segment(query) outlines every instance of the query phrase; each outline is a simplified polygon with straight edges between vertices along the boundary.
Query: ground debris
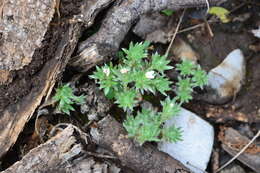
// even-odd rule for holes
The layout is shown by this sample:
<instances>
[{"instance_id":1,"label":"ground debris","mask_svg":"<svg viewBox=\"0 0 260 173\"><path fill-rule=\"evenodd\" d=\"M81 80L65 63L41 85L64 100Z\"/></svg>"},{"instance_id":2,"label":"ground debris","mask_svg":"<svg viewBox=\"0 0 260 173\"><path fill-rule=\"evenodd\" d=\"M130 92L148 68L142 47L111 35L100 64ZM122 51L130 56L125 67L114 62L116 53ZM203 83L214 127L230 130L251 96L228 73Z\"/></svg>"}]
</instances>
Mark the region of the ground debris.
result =
<instances>
[{"instance_id":1,"label":"ground debris","mask_svg":"<svg viewBox=\"0 0 260 173\"><path fill-rule=\"evenodd\" d=\"M231 155L234 156L248 144L250 140L247 137L243 136L237 131L231 128L222 128L220 133L218 137L219 139L222 143L222 148ZM237 159L249 167L257 172L260 172L260 147L254 143L253 142Z\"/></svg>"},{"instance_id":2,"label":"ground debris","mask_svg":"<svg viewBox=\"0 0 260 173\"><path fill-rule=\"evenodd\" d=\"M173 19L175 19L170 17L157 12L157 13L146 14L141 16L140 19L136 25L133 29L133 32L137 35L145 40L149 40L147 41L158 43L156 42L163 43L167 43L171 40L171 36L173 28L175 23Z\"/></svg>"},{"instance_id":3,"label":"ground debris","mask_svg":"<svg viewBox=\"0 0 260 173\"><path fill-rule=\"evenodd\" d=\"M84 133L77 128L72 125L68 125L65 129L60 132L45 143L37 147L32 150L27 154L19 161L1 173L22 173L29 172L27 173L44 172L55 172L78 173L82 173L86 172L95 173L108 173L106 172L115 173L119 173L120 169L116 165L109 162L99 162L95 161L94 157L88 155L84 147L87 143L84 138L80 138ZM78 134L81 133L81 135Z\"/></svg>"},{"instance_id":4,"label":"ground debris","mask_svg":"<svg viewBox=\"0 0 260 173\"><path fill-rule=\"evenodd\" d=\"M219 107L212 106L208 106L207 108L207 112L206 117L214 119L216 123L224 123L229 121L234 120L241 122L249 122L249 118L251 118L245 114L244 114L240 112L235 112L235 111L231 109L227 109Z\"/></svg>"}]
</instances>

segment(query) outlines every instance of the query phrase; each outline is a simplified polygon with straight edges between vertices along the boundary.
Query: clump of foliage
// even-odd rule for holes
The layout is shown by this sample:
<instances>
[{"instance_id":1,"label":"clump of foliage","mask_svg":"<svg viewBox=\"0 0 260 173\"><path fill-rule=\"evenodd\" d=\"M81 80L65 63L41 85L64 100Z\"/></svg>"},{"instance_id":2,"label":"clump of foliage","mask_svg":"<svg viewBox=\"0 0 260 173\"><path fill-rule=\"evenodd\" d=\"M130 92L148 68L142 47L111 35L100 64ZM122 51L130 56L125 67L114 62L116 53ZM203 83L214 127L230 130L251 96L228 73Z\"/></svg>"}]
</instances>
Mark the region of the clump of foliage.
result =
<instances>
[{"instance_id":1,"label":"clump of foliage","mask_svg":"<svg viewBox=\"0 0 260 173\"><path fill-rule=\"evenodd\" d=\"M73 89L71 88L69 84L65 84L57 89L55 96L54 95L53 99L58 102L58 110L68 115L70 115L70 111L74 111L75 110L72 105L75 104L84 104L85 102L85 96L83 95L79 96L75 96L73 93Z\"/></svg>"},{"instance_id":2,"label":"clump of foliage","mask_svg":"<svg viewBox=\"0 0 260 173\"><path fill-rule=\"evenodd\" d=\"M161 56L158 53L148 56L148 49L149 45L148 41L143 43L130 44L129 49L123 49L124 56L120 56L121 63L115 66L111 63L102 67L97 67L95 72L90 77L96 80L99 85L100 89L103 89L106 96L115 100L119 107L123 108L127 113L127 117L123 125L127 131L129 137L132 137L142 144L147 141L163 141L175 142L181 140L181 129L174 126L167 128L163 128L164 122L180 112L182 103L186 103L192 99L192 92L195 87L203 87L207 82L207 77L206 72L192 62L186 60L181 63L176 65L176 68L180 74L178 81L176 84L176 97L172 99L168 97L163 101L161 102L162 108L162 112L157 112L153 110L143 109L134 116L133 113L133 108L137 106L144 93L150 93L155 94L158 92L166 96L167 96L166 92L172 90L172 83L165 74L165 71L174 68L168 64L171 62L168 60L166 55Z\"/></svg>"}]
</instances>

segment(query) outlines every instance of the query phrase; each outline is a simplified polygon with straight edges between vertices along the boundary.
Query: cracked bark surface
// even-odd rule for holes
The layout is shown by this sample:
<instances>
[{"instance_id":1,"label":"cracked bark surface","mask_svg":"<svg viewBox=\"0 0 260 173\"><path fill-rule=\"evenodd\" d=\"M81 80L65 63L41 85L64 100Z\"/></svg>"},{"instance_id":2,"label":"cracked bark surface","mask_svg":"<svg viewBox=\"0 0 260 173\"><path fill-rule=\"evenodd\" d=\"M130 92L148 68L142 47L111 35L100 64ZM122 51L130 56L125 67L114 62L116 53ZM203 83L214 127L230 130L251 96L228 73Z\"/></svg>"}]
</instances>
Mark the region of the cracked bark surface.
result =
<instances>
[{"instance_id":1,"label":"cracked bark surface","mask_svg":"<svg viewBox=\"0 0 260 173\"><path fill-rule=\"evenodd\" d=\"M56 0L38 0L34 1L22 0L18 0L14 1L10 0L3 0L1 7L2 18L0 22L1 43L0 50L0 70L16 70L21 69L32 61L32 57L35 50L39 47L41 47L41 43L48 28L50 21L51 21L55 11Z\"/></svg>"},{"instance_id":2,"label":"cracked bark surface","mask_svg":"<svg viewBox=\"0 0 260 173\"><path fill-rule=\"evenodd\" d=\"M32 61L21 69L16 71L8 71L8 74L0 75L8 78L9 75L14 78L7 84L0 84L0 159L16 141L20 133L23 129L27 121L29 121L45 96L50 93L56 82L61 78L62 72L67 64L68 60L74 51L82 30L83 23L73 21L75 15L79 15L84 17L84 21L88 22L90 26L98 12L111 3L114 0L85 1L79 0L61 0L62 5L60 9L61 15L60 24L57 24L57 20L53 20L46 33L41 47L36 49L32 58ZM84 13L80 11L84 9Z\"/></svg>"},{"instance_id":3,"label":"cracked bark surface","mask_svg":"<svg viewBox=\"0 0 260 173\"><path fill-rule=\"evenodd\" d=\"M72 126L68 126L68 127L45 143L32 150L19 161L1 173L36 173L40 172L57 173L75 173L79 172L80 173L82 168L86 167L89 163L87 158L84 150L84 143L80 142L79 138L79 134L77 132Z\"/></svg>"},{"instance_id":4,"label":"cracked bark surface","mask_svg":"<svg viewBox=\"0 0 260 173\"><path fill-rule=\"evenodd\" d=\"M196 7L206 7L206 0L126 0L117 2L113 7L108 13L106 17L101 26L100 30L94 35L81 43L80 43L78 51L80 55L71 59L71 65L77 68L82 71L86 71L100 62L104 61L105 58L114 54L118 49L122 41L134 23L138 20L141 15L148 13L160 11L164 9L171 9L176 10L185 8ZM221 2L218 0L211 0L208 2L212 4Z\"/></svg>"}]
</instances>

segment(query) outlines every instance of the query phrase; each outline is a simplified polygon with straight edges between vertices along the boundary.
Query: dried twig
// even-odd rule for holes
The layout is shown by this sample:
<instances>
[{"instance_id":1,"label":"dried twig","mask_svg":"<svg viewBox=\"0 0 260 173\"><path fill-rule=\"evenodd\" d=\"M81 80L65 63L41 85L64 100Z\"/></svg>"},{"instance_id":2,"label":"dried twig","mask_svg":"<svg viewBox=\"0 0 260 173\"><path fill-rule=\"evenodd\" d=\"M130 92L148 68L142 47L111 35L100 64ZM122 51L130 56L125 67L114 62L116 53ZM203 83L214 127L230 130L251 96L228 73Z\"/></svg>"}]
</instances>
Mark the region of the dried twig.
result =
<instances>
[{"instance_id":1,"label":"dried twig","mask_svg":"<svg viewBox=\"0 0 260 173\"><path fill-rule=\"evenodd\" d=\"M3 0L1 5L0 8L0 19L3 19L3 9L5 5L5 0Z\"/></svg>"},{"instance_id":2,"label":"dried twig","mask_svg":"<svg viewBox=\"0 0 260 173\"><path fill-rule=\"evenodd\" d=\"M206 20L208 19L204 19L204 22L209 33L210 37L214 37L214 34L210 26L208 21Z\"/></svg>"},{"instance_id":3,"label":"dried twig","mask_svg":"<svg viewBox=\"0 0 260 173\"><path fill-rule=\"evenodd\" d=\"M180 18L174 33L172 37L171 41L167 49L166 54L167 55L168 55L171 48L174 40L178 32L179 28L184 16L186 9L184 9L182 14Z\"/></svg>"},{"instance_id":4,"label":"dried twig","mask_svg":"<svg viewBox=\"0 0 260 173\"><path fill-rule=\"evenodd\" d=\"M210 8L210 4L209 4L208 0L204 0L206 1L207 9L206 14L208 14Z\"/></svg>"}]
</instances>

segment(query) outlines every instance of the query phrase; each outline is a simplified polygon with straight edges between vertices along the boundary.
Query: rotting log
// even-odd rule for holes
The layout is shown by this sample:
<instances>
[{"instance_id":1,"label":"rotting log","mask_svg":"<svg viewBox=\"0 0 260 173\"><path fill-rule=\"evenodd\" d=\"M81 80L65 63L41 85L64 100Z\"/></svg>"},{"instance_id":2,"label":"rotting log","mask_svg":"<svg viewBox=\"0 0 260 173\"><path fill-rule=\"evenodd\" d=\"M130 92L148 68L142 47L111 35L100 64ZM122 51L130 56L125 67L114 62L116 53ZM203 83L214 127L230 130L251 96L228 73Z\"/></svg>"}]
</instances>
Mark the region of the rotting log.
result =
<instances>
[{"instance_id":1,"label":"rotting log","mask_svg":"<svg viewBox=\"0 0 260 173\"><path fill-rule=\"evenodd\" d=\"M171 9L176 10L185 8L196 7L206 7L207 1L203 0L125 0L123 1L118 1L108 13L98 32L91 37L81 43L80 43L78 51L79 55L71 59L71 65L77 68L82 71L86 71L97 64L103 61L109 56L114 55L118 49L122 41L134 23L138 20L141 15L148 13L160 11L164 9ZM208 0L212 4L221 2L218 0Z\"/></svg>"},{"instance_id":2,"label":"rotting log","mask_svg":"<svg viewBox=\"0 0 260 173\"><path fill-rule=\"evenodd\" d=\"M5 70L0 70L0 77L4 77L4 80L0 79L0 159L16 141L26 122L29 121L37 107L39 106L44 97L50 93L54 85L61 78L61 73L64 69L75 48L82 31L83 24L82 22L86 23L84 27L89 27L93 23L94 19L98 12L110 4L114 0L100 0L96 1L80 0L61 0L60 12L61 18L54 18L50 24L48 24L48 29L45 34L44 38L39 37L40 41L42 39L41 47L36 48L31 50L33 54L28 65L20 63L19 70L10 70L13 69L17 69L16 66L10 66L10 68L5 68ZM10 9L6 12L5 8L9 6L3 2L2 9L2 17L4 18L9 17ZM29 4L24 3L22 6L18 6L13 9L15 11ZM32 4L43 3L43 1L38 1ZM2 41L0 47L6 46ZM13 51L22 51L19 49L15 49L14 47ZM37 15L29 14L37 18ZM17 58L18 64L21 58ZM28 11L23 11L27 15ZM9 61L14 61L17 59L12 59ZM3 60L2 53L1 55L0 55ZM3 67L7 65L2 64ZM39 29L43 29L40 26Z\"/></svg>"},{"instance_id":3,"label":"rotting log","mask_svg":"<svg viewBox=\"0 0 260 173\"><path fill-rule=\"evenodd\" d=\"M124 129L121 124L116 121L115 119L108 115L104 118L98 122L97 127L93 127L90 132L92 137L93 141L100 146L115 153L121 162L121 164L134 170L137 172L154 173L171 173L175 172L182 173L186 173L190 172L187 168L178 161L173 158L167 154L159 151L153 146L149 144L146 144L142 146L133 142L133 140L128 138Z\"/></svg>"}]
</instances>

